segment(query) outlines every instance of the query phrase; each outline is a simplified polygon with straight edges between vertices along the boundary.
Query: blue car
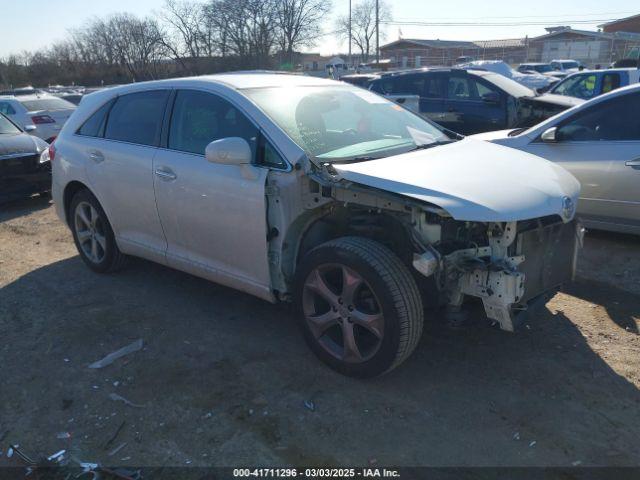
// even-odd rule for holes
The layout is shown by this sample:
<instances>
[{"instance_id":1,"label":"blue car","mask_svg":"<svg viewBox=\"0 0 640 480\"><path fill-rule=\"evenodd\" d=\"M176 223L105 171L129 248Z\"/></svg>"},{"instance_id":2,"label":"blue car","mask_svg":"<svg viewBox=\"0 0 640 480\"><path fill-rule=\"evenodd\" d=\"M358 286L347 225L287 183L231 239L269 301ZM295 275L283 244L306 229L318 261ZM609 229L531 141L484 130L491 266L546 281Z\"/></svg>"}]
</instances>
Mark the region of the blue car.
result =
<instances>
[{"instance_id":1,"label":"blue car","mask_svg":"<svg viewBox=\"0 0 640 480\"><path fill-rule=\"evenodd\" d=\"M588 100L621 87L640 82L640 70L636 68L618 68L613 69L586 71L581 72L570 75L555 85L549 90L548 94L568 96Z\"/></svg>"}]
</instances>

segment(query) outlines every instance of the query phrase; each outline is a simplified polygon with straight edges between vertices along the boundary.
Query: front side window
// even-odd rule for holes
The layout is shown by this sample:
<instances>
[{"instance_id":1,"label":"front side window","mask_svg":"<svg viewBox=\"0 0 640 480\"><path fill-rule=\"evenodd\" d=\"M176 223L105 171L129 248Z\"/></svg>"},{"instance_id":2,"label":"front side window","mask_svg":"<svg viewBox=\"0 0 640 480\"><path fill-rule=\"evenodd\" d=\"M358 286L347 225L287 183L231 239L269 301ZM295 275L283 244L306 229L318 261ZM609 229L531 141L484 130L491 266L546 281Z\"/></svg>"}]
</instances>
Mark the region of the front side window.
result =
<instances>
[{"instance_id":1,"label":"front side window","mask_svg":"<svg viewBox=\"0 0 640 480\"><path fill-rule=\"evenodd\" d=\"M557 137L559 141L640 141L640 123L637 118L640 110L640 92L617 97L608 101L599 103L577 114L559 127Z\"/></svg>"},{"instance_id":2,"label":"front side window","mask_svg":"<svg viewBox=\"0 0 640 480\"><path fill-rule=\"evenodd\" d=\"M392 102L368 91L346 85L326 87L301 86L290 88L274 87L249 89L242 91L292 138L310 157L329 162L336 161L360 161L389 156L426 146L433 145L451 140L435 125Z\"/></svg>"},{"instance_id":3,"label":"front side window","mask_svg":"<svg viewBox=\"0 0 640 480\"><path fill-rule=\"evenodd\" d=\"M596 94L596 88L597 78L596 74L583 74L579 75L574 75L559 83L556 87L552 89L551 93L585 99L593 98Z\"/></svg>"},{"instance_id":4,"label":"front side window","mask_svg":"<svg viewBox=\"0 0 640 480\"><path fill-rule=\"evenodd\" d=\"M157 146L159 142L161 127L169 91L165 90L148 91L123 95L117 99L109 113L104 138L149 146Z\"/></svg>"},{"instance_id":5,"label":"front side window","mask_svg":"<svg viewBox=\"0 0 640 480\"><path fill-rule=\"evenodd\" d=\"M468 77L450 76L448 82L447 93L447 97L452 100L467 100L478 99L477 91L474 90L475 85L470 82Z\"/></svg>"},{"instance_id":6,"label":"front side window","mask_svg":"<svg viewBox=\"0 0 640 480\"><path fill-rule=\"evenodd\" d=\"M12 115L16 113L15 109L7 102L0 102L0 113L7 115Z\"/></svg>"},{"instance_id":7,"label":"front side window","mask_svg":"<svg viewBox=\"0 0 640 480\"><path fill-rule=\"evenodd\" d=\"M210 142L224 138L233 137L240 137L247 141L255 155L258 134L258 130L247 117L229 102L213 94L198 91L184 90L177 93L173 109L168 140L168 148L189 153L204 155L206 147Z\"/></svg>"},{"instance_id":8,"label":"front side window","mask_svg":"<svg viewBox=\"0 0 640 480\"><path fill-rule=\"evenodd\" d=\"M17 127L3 115L1 113L0 116L0 135L3 134L16 134L21 132L21 130Z\"/></svg>"}]
</instances>

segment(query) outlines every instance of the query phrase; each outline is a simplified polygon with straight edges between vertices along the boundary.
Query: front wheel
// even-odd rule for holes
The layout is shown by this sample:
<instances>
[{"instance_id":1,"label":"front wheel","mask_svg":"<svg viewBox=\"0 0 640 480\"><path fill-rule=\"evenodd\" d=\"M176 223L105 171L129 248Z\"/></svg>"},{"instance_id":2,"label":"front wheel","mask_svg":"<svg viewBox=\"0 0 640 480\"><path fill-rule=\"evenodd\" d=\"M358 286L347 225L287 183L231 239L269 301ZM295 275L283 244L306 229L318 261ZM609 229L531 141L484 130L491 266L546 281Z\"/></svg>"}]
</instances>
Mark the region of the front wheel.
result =
<instances>
[{"instance_id":1,"label":"front wheel","mask_svg":"<svg viewBox=\"0 0 640 480\"><path fill-rule=\"evenodd\" d=\"M388 372L404 361L415 348L422 333L423 321L423 308L420 293L410 272L396 255L378 242L359 237L343 237L320 245L307 254L297 271L295 296L299 318L306 341L317 356L327 365L343 374L358 377L373 377Z\"/></svg>"}]
</instances>

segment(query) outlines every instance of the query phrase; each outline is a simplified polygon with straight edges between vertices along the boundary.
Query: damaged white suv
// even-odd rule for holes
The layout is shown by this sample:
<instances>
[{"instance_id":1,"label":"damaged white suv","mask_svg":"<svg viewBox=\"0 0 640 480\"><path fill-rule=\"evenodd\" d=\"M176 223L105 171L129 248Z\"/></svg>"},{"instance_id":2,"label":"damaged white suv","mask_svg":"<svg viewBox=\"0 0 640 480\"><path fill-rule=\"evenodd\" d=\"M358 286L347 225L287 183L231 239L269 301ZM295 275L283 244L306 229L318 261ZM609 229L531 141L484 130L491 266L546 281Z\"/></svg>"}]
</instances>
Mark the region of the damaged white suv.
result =
<instances>
[{"instance_id":1,"label":"damaged white suv","mask_svg":"<svg viewBox=\"0 0 640 480\"><path fill-rule=\"evenodd\" d=\"M53 196L59 216L69 224L80 256L93 271L106 272L120 268L127 254L142 257L239 289L272 302L294 300L306 340L322 361L344 374L365 377L383 374L401 363L414 350L422 331L424 306L459 307L467 296L482 299L488 317L498 322L503 330L513 331L518 315L535 299L572 278L581 233L573 217L580 184L563 169L538 157L494 144L456 137L426 120L373 93L338 82L301 76L253 73L231 74L134 84L87 95L49 151L53 167Z\"/></svg>"}]
</instances>

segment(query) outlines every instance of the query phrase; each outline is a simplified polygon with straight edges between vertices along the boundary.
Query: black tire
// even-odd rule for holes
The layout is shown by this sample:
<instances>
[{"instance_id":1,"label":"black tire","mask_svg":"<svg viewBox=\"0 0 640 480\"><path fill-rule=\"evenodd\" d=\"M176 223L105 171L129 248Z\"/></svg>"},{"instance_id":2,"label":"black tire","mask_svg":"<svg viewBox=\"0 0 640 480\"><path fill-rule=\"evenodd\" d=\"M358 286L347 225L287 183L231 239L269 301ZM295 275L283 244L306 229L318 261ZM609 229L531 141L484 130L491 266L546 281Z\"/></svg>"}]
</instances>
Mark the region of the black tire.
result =
<instances>
[{"instance_id":1,"label":"black tire","mask_svg":"<svg viewBox=\"0 0 640 480\"><path fill-rule=\"evenodd\" d=\"M69 223L73 236L75 244L81 258L90 269L98 273L105 273L114 272L122 268L126 262L127 256L120 251L116 243L113 231L106 215L100 204L93 194L87 190L81 190L74 195L70 204L68 215ZM100 235L104 243L104 248L99 247L100 254L97 261L92 260L83 247L80 242L79 235L79 226L76 220L76 213L80 205L84 207L89 204L98 215L98 219L95 223L95 233Z\"/></svg>"},{"instance_id":2,"label":"black tire","mask_svg":"<svg viewBox=\"0 0 640 480\"><path fill-rule=\"evenodd\" d=\"M311 349L328 366L341 373L352 377L369 378L384 374L401 364L414 350L421 336L423 327L423 308L421 296L415 281L408 269L392 251L375 241L360 237L342 237L323 244L310 251L301 262L296 272L295 291L296 309L304 336ZM317 276L325 276L323 286L329 285L328 276L340 277L340 273L330 273L333 267L342 272L342 287L332 288L340 301L346 290L344 286L346 275L353 279L359 277L363 282L350 290L350 299L366 293L377 305L372 314L365 311L364 315L383 315L382 325L374 330L378 332L369 343L372 353L368 356L363 355L365 351L359 344L356 349L361 357L347 354L345 327L347 318L351 329L358 329L358 333L348 337L366 340L372 335L351 319L349 310L345 310L343 301L339 302L339 324L328 327L323 324L320 328L321 334L309 319L329 316L337 310L327 301L330 310L323 314L323 309L316 307L318 301L323 304L325 296L317 293ZM343 341L342 353L334 348ZM332 335L339 340L326 337ZM314 315L308 315L311 308ZM352 293L360 289L360 294Z\"/></svg>"}]
</instances>

